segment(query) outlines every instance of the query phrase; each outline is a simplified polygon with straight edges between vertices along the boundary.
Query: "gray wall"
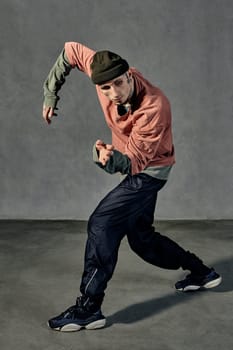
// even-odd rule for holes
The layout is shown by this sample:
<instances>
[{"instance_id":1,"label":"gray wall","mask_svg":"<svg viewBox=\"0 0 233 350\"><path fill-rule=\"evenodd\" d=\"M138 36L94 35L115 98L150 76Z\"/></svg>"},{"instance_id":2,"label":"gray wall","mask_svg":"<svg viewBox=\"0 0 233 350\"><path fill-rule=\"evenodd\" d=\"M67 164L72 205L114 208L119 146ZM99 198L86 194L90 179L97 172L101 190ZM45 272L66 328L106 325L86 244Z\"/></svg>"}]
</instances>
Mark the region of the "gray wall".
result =
<instances>
[{"instance_id":1,"label":"gray wall","mask_svg":"<svg viewBox=\"0 0 233 350\"><path fill-rule=\"evenodd\" d=\"M92 163L91 150L94 142L98 137L110 142L110 133L105 125L92 83L83 75L77 71L72 72L62 90L59 116L51 126L47 126L41 118L43 81L66 41L79 41L94 49L109 49L117 52L127 59L132 66L136 66L146 77L165 91L171 101L173 113L173 127L177 161L167 186L160 194L156 213L158 219L232 219L233 207L233 157L232 134L233 71L232 67L233 51L233 0L120 0L116 1L104 0L0 0L0 62L1 66L0 143L0 218L53 219L86 219L106 192L118 183L118 176L105 174Z\"/></svg>"}]
</instances>

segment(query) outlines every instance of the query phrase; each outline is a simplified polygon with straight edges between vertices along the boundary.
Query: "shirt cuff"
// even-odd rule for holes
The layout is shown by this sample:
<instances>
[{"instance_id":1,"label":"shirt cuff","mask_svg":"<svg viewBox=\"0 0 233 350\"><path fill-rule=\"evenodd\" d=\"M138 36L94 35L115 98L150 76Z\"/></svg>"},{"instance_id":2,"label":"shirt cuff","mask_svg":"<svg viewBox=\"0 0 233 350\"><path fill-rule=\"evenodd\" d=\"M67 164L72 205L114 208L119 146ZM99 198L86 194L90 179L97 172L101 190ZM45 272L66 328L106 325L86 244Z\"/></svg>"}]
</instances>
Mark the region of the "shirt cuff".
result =
<instances>
[{"instance_id":1,"label":"shirt cuff","mask_svg":"<svg viewBox=\"0 0 233 350\"><path fill-rule=\"evenodd\" d=\"M99 161L99 157L98 152L94 144L93 151L93 159L96 164L107 172L111 174L113 174L119 172L122 174L130 174L131 172L131 162L127 155L125 155L120 152L116 150L113 150L113 154L108 161L104 167Z\"/></svg>"}]
</instances>

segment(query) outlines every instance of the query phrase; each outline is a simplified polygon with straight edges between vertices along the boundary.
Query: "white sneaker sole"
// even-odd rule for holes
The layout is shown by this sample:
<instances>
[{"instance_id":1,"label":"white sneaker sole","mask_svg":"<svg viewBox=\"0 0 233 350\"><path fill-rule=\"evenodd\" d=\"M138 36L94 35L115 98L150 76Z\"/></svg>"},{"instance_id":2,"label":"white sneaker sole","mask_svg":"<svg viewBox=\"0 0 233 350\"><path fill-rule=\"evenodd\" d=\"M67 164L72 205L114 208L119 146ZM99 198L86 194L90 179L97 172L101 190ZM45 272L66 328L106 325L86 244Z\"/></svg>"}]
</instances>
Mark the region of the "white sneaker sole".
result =
<instances>
[{"instance_id":1,"label":"white sneaker sole","mask_svg":"<svg viewBox=\"0 0 233 350\"><path fill-rule=\"evenodd\" d=\"M78 331L84 328L84 329L91 330L99 329L104 327L106 323L106 319L102 319L93 322L85 326L80 325L76 324L69 324L65 325L62 327L53 328L52 329L57 331L66 332L73 332ZM48 323L49 328L51 328L51 327L49 325Z\"/></svg>"},{"instance_id":2,"label":"white sneaker sole","mask_svg":"<svg viewBox=\"0 0 233 350\"><path fill-rule=\"evenodd\" d=\"M220 277L214 280L209 282L202 286L192 285L190 285L186 287L183 289L176 289L176 290L184 292L191 291L193 291L198 290L203 288L208 289L213 288L219 285L222 281L222 277L220 275Z\"/></svg>"},{"instance_id":3,"label":"white sneaker sole","mask_svg":"<svg viewBox=\"0 0 233 350\"><path fill-rule=\"evenodd\" d=\"M220 277L216 279L205 284L203 287L207 289L215 287L219 285L222 281L222 277L220 275Z\"/></svg>"}]
</instances>

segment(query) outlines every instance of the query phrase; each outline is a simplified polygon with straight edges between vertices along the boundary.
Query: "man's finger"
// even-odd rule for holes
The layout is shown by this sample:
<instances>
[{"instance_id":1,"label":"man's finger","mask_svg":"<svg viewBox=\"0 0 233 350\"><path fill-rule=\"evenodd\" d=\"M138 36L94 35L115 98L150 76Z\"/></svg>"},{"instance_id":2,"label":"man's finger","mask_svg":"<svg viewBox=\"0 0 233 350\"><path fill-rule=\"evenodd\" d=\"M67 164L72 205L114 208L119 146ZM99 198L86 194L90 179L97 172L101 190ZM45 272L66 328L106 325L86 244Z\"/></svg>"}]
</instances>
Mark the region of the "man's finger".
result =
<instances>
[{"instance_id":1,"label":"man's finger","mask_svg":"<svg viewBox=\"0 0 233 350\"><path fill-rule=\"evenodd\" d=\"M43 117L45 121L49 124L51 123L51 121L49 117L44 114L43 113Z\"/></svg>"},{"instance_id":2,"label":"man's finger","mask_svg":"<svg viewBox=\"0 0 233 350\"><path fill-rule=\"evenodd\" d=\"M113 145L107 144L106 147L106 149L111 151L115 148L114 147Z\"/></svg>"},{"instance_id":3,"label":"man's finger","mask_svg":"<svg viewBox=\"0 0 233 350\"><path fill-rule=\"evenodd\" d=\"M96 142L96 146L105 146L105 143L101 140L97 140Z\"/></svg>"},{"instance_id":4,"label":"man's finger","mask_svg":"<svg viewBox=\"0 0 233 350\"><path fill-rule=\"evenodd\" d=\"M54 114L54 109L50 107L50 110L49 108L48 114L49 118L52 118Z\"/></svg>"},{"instance_id":5,"label":"man's finger","mask_svg":"<svg viewBox=\"0 0 233 350\"><path fill-rule=\"evenodd\" d=\"M100 151L103 149L105 149L105 143L101 140L97 140L95 145L97 150Z\"/></svg>"}]
</instances>

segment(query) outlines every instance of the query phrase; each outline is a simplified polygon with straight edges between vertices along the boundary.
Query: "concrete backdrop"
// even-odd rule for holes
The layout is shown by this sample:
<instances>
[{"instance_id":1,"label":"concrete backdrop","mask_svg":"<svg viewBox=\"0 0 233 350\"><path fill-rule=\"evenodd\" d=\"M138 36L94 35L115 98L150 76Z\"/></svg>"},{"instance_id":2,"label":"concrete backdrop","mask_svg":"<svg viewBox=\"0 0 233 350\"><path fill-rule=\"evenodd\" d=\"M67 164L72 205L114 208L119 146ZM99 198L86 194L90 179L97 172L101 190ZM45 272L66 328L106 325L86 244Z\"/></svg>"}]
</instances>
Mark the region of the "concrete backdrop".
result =
<instances>
[{"instance_id":1,"label":"concrete backdrop","mask_svg":"<svg viewBox=\"0 0 233 350\"><path fill-rule=\"evenodd\" d=\"M233 91L233 2L229 0L124 0L81 0L0 0L0 65L1 69L0 140L0 219L87 219L99 201L118 181L118 175L107 175L92 163L92 145L98 137L110 142L110 134L105 124L95 93L95 88L87 78L76 70L71 73L61 93L59 116L50 127L45 124L41 116L43 98L42 85L51 67L66 41L78 41L94 49L109 49L117 52L127 59L131 65L136 67L153 83L163 89L171 101L173 114L173 127L177 161L167 185L160 194L157 210L157 219L232 219L233 209L233 119L232 113Z\"/></svg>"}]
</instances>

